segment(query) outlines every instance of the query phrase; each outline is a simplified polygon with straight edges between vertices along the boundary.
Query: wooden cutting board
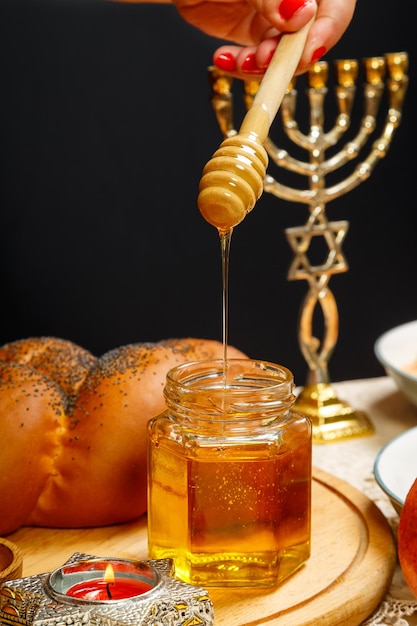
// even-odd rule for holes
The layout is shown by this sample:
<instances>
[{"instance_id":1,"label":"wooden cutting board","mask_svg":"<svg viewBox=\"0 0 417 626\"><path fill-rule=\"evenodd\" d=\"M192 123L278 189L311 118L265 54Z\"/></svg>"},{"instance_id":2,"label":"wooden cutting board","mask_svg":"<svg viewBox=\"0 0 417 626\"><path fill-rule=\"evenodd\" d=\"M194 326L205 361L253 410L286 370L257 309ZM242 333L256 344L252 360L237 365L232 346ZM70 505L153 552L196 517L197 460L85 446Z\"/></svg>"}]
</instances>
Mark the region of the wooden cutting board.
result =
<instances>
[{"instance_id":1,"label":"wooden cutting board","mask_svg":"<svg viewBox=\"0 0 417 626\"><path fill-rule=\"evenodd\" d=\"M389 587L396 563L396 547L389 525L378 508L363 494L338 478L314 469L312 509L312 554L307 563L282 585L273 589L237 589L215 588L209 589L215 612L215 626L249 626L262 625L293 626L358 626L380 603ZM60 566L76 551L98 556L116 556L122 558L147 559L146 516L134 523L91 529L69 529L22 528L7 537L17 545L23 554L23 577L48 572Z\"/></svg>"}]
</instances>

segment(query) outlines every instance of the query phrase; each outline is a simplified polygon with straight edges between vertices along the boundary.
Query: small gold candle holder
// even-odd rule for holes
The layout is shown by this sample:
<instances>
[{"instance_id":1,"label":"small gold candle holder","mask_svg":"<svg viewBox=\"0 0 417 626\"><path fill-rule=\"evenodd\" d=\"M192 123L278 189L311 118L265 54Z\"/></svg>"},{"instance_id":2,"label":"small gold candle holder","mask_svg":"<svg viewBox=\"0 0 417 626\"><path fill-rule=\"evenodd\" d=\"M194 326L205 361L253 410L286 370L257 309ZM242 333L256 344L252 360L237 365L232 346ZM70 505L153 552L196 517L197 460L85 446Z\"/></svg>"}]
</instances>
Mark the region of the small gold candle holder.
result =
<instances>
[{"instance_id":1,"label":"small gold candle holder","mask_svg":"<svg viewBox=\"0 0 417 626\"><path fill-rule=\"evenodd\" d=\"M5 582L0 585L0 624L7 626L76 626L94 624L102 624L108 626L188 626L192 625L212 626L214 620L212 603L206 590L186 584L174 578L173 560L169 559L142 561L96 557L76 552L63 566L50 573ZM106 580L105 575L109 566L113 570L114 579Z\"/></svg>"}]
</instances>

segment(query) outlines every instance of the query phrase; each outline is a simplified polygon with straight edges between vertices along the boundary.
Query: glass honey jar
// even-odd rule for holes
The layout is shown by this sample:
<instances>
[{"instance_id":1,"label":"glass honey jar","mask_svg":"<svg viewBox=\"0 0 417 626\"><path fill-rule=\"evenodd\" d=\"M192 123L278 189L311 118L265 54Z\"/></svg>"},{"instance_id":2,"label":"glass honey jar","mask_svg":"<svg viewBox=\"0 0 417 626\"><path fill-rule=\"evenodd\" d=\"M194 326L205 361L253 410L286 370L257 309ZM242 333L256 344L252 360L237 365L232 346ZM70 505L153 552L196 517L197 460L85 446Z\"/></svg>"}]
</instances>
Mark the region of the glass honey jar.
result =
<instances>
[{"instance_id":1,"label":"glass honey jar","mask_svg":"<svg viewBox=\"0 0 417 626\"><path fill-rule=\"evenodd\" d=\"M148 526L149 559L173 558L176 577L191 584L207 586L235 586L264 587L276 585L291 574L309 558L311 530L311 472L312 432L310 420L294 412L293 377L288 369L268 362L245 359L185 363L168 372L164 393L168 410L150 421L148 429Z\"/></svg>"}]
</instances>

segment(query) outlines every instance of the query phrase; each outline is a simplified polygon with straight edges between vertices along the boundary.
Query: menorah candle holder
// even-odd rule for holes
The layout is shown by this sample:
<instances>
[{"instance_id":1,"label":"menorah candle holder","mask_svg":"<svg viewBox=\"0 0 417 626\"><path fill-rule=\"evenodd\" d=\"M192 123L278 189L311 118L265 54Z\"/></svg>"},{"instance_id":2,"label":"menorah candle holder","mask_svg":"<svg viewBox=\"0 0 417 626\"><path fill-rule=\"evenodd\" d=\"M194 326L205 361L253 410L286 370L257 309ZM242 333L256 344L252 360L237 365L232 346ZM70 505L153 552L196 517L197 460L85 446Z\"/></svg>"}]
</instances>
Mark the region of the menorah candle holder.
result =
<instances>
[{"instance_id":1,"label":"menorah candle holder","mask_svg":"<svg viewBox=\"0 0 417 626\"><path fill-rule=\"evenodd\" d=\"M207 591L179 581L173 577L173 563L171 559L140 561L95 557L76 552L64 565L53 572L5 582L0 585L0 624L7 626L76 626L92 624L108 626L181 626L199 625L210 626L214 623L213 607ZM109 582L105 580L105 571L110 564L116 577Z\"/></svg>"},{"instance_id":2,"label":"menorah candle holder","mask_svg":"<svg viewBox=\"0 0 417 626\"><path fill-rule=\"evenodd\" d=\"M263 146L277 167L307 178L308 186L300 189L283 184L267 173L264 180L264 190L280 199L306 204L309 211L306 223L298 227L286 228L286 236L294 254L288 273L288 280L307 280L308 290L301 307L298 335L298 342L309 369L306 384L298 396L296 408L311 418L313 423L313 441L321 443L370 434L373 430L372 423L364 412L355 409L339 398L330 381L328 365L338 339L339 319L337 304L328 284L332 275L348 271L348 264L341 248L349 227L349 221L328 221L325 208L329 202L352 190L369 177L378 161L385 156L401 120L401 114L408 83L408 57L405 52L364 59L364 108L358 132L338 148L351 124L352 113L359 71L359 62L351 59L337 60L334 65L336 78L335 95L338 109L335 122L329 130L324 130L324 113L329 73L328 63L324 61L315 62L309 69L307 95L310 108L310 128L306 134L301 131L295 118L297 95L295 79L289 86L280 108L283 131L294 147L304 150L308 155L308 160L301 160L275 144L270 134ZM224 138L237 133L233 119L233 79L212 66L209 71L212 92L211 103ZM359 158L371 136L376 132L384 92L388 100L387 111L382 130L374 140L365 159L359 162L351 173L335 184L327 185L326 176L335 172L349 162ZM259 80L244 81L243 98L248 109L251 105L259 87ZM325 244L325 259L319 264L312 260L314 244L320 239ZM315 313L321 309L323 321L322 338L315 337L314 328ZM334 149L327 159L328 148Z\"/></svg>"}]
</instances>

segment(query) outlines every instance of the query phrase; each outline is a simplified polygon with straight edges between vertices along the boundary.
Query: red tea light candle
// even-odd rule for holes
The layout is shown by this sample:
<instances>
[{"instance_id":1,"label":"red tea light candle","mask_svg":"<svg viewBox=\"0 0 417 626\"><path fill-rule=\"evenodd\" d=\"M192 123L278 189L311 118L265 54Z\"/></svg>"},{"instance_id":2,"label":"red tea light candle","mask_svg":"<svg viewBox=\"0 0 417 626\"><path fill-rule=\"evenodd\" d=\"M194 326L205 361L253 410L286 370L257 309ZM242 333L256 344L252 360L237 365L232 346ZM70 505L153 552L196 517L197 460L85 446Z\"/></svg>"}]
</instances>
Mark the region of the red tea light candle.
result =
<instances>
[{"instance_id":1,"label":"red tea light candle","mask_svg":"<svg viewBox=\"0 0 417 626\"><path fill-rule=\"evenodd\" d=\"M54 571L49 577L47 584L47 589L54 598L64 603L85 602L109 602L120 601L138 597L151 591L159 584L159 576L155 570L146 563L119 559L89 559L64 566Z\"/></svg>"},{"instance_id":2,"label":"red tea light candle","mask_svg":"<svg viewBox=\"0 0 417 626\"><path fill-rule=\"evenodd\" d=\"M66 592L67 596L84 600L93 601L121 600L141 595L149 591L153 588L151 584L138 579L122 577L116 579L112 565L108 563L103 579L93 579L77 583L69 588Z\"/></svg>"}]
</instances>

